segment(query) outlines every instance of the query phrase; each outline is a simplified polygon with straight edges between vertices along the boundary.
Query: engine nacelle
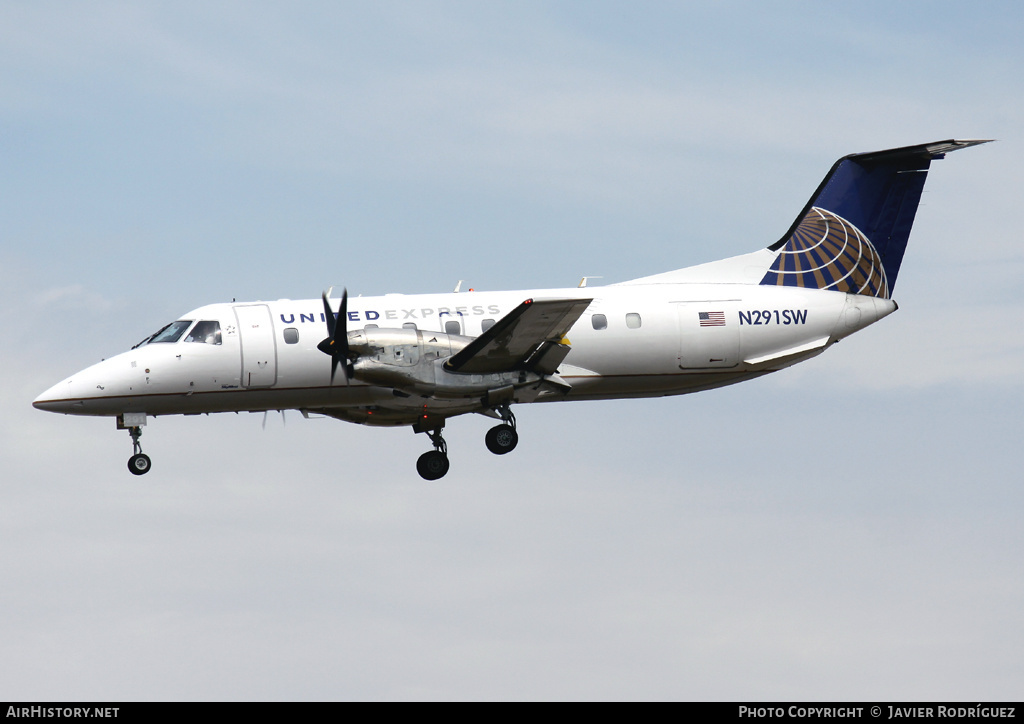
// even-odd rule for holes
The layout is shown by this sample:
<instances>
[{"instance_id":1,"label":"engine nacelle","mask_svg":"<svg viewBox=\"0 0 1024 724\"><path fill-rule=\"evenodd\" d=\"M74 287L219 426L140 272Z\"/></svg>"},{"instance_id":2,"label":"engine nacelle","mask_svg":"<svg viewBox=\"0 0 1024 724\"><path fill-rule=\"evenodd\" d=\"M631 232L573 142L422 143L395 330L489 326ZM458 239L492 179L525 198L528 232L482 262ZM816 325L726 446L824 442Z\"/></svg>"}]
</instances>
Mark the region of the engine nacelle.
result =
<instances>
[{"instance_id":1,"label":"engine nacelle","mask_svg":"<svg viewBox=\"0 0 1024 724\"><path fill-rule=\"evenodd\" d=\"M482 374L464 374L444 370L444 362L471 342L473 338L415 329L365 329L348 333L350 352L358 355L353 362L353 378L370 384L390 387L412 394L452 399L484 396L489 392L541 381L542 376L525 370Z\"/></svg>"}]
</instances>

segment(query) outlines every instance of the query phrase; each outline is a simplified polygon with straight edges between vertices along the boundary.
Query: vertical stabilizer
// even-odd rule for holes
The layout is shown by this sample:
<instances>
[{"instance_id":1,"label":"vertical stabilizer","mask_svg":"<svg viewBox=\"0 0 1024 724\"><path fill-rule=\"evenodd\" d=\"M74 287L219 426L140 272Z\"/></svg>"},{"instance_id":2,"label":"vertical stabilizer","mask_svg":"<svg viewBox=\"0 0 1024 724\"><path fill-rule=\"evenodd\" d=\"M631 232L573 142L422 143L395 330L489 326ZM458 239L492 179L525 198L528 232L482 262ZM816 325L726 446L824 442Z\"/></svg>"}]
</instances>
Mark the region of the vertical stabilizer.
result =
<instances>
[{"instance_id":1,"label":"vertical stabilizer","mask_svg":"<svg viewBox=\"0 0 1024 724\"><path fill-rule=\"evenodd\" d=\"M891 296L907 244L931 161L942 158L948 152L987 142L983 140L949 140L932 143L847 156L836 162L787 233L769 249L779 254L760 284L825 289L886 298Z\"/></svg>"}]
</instances>

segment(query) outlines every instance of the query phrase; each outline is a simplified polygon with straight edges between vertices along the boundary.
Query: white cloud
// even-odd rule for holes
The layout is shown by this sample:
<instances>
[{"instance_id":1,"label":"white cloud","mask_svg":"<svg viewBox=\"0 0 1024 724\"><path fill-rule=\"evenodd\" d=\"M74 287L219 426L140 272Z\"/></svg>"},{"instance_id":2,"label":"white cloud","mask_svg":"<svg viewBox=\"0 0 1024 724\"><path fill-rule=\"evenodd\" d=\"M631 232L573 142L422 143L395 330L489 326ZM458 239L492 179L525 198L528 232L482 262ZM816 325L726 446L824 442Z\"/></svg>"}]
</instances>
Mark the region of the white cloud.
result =
<instances>
[{"instance_id":1,"label":"white cloud","mask_svg":"<svg viewBox=\"0 0 1024 724\"><path fill-rule=\"evenodd\" d=\"M66 286L50 288L30 293L29 304L31 308L42 308L49 312L55 307L60 307L66 310L72 309L78 312L99 313L108 311L115 307L115 303L97 292L86 288L84 284L78 283Z\"/></svg>"}]
</instances>

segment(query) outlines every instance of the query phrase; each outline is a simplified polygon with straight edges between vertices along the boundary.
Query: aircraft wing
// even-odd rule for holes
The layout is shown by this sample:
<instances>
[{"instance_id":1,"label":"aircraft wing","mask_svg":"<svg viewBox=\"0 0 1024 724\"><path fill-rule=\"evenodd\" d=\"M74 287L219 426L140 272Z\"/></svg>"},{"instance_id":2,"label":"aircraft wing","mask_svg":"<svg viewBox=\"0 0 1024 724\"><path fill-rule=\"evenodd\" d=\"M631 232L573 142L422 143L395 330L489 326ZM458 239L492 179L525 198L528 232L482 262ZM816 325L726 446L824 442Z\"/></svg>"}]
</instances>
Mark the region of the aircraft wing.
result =
<instances>
[{"instance_id":1,"label":"aircraft wing","mask_svg":"<svg viewBox=\"0 0 1024 724\"><path fill-rule=\"evenodd\" d=\"M553 374L570 350L565 335L590 304L593 298L564 299L528 299L498 321L494 325L449 359L444 366L451 372L479 374L501 372L517 369L527 369L543 374Z\"/></svg>"}]
</instances>

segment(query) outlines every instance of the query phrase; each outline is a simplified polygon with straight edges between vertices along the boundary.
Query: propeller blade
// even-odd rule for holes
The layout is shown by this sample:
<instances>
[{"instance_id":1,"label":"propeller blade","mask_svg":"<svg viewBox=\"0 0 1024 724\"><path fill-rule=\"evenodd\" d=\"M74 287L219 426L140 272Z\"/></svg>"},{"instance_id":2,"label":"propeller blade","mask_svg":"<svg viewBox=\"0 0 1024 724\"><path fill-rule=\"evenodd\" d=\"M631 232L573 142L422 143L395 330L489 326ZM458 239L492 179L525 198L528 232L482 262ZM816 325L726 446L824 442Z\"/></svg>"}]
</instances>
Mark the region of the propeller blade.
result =
<instances>
[{"instance_id":1,"label":"propeller blade","mask_svg":"<svg viewBox=\"0 0 1024 724\"><path fill-rule=\"evenodd\" d=\"M318 350L332 357L331 374L331 385L333 383L338 365L344 364L346 376L346 385L350 385L350 379L355 369L349 358L349 349L347 327L347 289L344 289L337 319L331 308L327 292L322 295L329 336L317 345Z\"/></svg>"},{"instance_id":2,"label":"propeller blade","mask_svg":"<svg viewBox=\"0 0 1024 724\"><path fill-rule=\"evenodd\" d=\"M336 322L333 311L331 309L327 293L325 291L322 296L328 330L328 337L333 339L335 335Z\"/></svg>"},{"instance_id":3,"label":"propeller blade","mask_svg":"<svg viewBox=\"0 0 1024 724\"><path fill-rule=\"evenodd\" d=\"M349 357L349 349L347 327L348 316L347 313L347 288L343 288L343 293L338 317L340 322L336 325L335 336L336 343L335 348L335 360L343 362L345 371L345 376L346 386L350 386L350 380L353 373L353 367Z\"/></svg>"},{"instance_id":4,"label":"propeller blade","mask_svg":"<svg viewBox=\"0 0 1024 724\"><path fill-rule=\"evenodd\" d=\"M347 328L347 322L348 318L347 311L347 289L344 289L338 316L338 321L333 336L336 342L337 354L347 360L349 350Z\"/></svg>"}]
</instances>

